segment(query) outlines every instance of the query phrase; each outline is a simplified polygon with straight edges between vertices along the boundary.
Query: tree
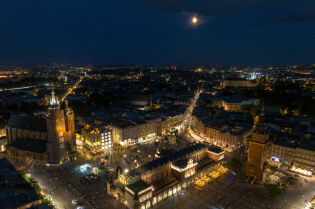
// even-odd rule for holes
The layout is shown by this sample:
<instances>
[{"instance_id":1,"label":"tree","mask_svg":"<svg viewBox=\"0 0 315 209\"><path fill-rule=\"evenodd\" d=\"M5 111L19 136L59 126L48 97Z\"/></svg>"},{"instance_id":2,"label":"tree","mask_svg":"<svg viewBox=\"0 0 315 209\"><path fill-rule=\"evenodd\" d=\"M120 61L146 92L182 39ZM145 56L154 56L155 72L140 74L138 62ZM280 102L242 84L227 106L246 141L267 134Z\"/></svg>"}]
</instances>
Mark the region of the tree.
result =
<instances>
[{"instance_id":1,"label":"tree","mask_svg":"<svg viewBox=\"0 0 315 209\"><path fill-rule=\"evenodd\" d=\"M287 179L289 184L292 185L296 183L297 181L297 179L296 178L289 176L291 177L287 177L289 178Z\"/></svg>"},{"instance_id":2,"label":"tree","mask_svg":"<svg viewBox=\"0 0 315 209\"><path fill-rule=\"evenodd\" d=\"M279 186L271 184L264 184L264 187L266 191L268 199L273 202L274 201L278 199L281 195L282 194L282 190L279 187Z\"/></svg>"}]
</instances>

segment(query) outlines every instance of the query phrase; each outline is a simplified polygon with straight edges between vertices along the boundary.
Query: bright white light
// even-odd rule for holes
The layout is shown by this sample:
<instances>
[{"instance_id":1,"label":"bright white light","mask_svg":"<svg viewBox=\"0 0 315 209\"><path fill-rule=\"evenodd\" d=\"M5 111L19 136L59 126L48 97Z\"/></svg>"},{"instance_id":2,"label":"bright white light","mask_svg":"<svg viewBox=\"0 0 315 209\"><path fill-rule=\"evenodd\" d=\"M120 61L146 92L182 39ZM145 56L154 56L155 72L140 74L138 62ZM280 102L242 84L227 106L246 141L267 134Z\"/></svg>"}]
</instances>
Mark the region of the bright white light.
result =
<instances>
[{"instance_id":1,"label":"bright white light","mask_svg":"<svg viewBox=\"0 0 315 209\"><path fill-rule=\"evenodd\" d=\"M92 166L89 164L84 164L79 167L79 171L84 174L85 173L90 169L91 169Z\"/></svg>"},{"instance_id":2,"label":"bright white light","mask_svg":"<svg viewBox=\"0 0 315 209\"><path fill-rule=\"evenodd\" d=\"M126 174L130 171L127 169L125 169L124 172Z\"/></svg>"},{"instance_id":3,"label":"bright white light","mask_svg":"<svg viewBox=\"0 0 315 209\"><path fill-rule=\"evenodd\" d=\"M192 23L195 24L198 22L198 18L197 17L193 17L192 19Z\"/></svg>"},{"instance_id":4,"label":"bright white light","mask_svg":"<svg viewBox=\"0 0 315 209\"><path fill-rule=\"evenodd\" d=\"M272 158L273 161L280 162L279 158L274 156Z\"/></svg>"}]
</instances>

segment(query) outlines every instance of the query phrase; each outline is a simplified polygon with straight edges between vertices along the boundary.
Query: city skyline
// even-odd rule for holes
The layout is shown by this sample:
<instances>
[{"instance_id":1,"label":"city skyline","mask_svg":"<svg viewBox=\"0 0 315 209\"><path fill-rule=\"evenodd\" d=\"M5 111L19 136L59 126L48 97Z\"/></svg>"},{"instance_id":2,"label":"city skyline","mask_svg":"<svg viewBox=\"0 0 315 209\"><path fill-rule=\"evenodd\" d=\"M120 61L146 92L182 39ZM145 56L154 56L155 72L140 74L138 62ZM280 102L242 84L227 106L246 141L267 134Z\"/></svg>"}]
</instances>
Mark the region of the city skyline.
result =
<instances>
[{"instance_id":1,"label":"city skyline","mask_svg":"<svg viewBox=\"0 0 315 209\"><path fill-rule=\"evenodd\" d=\"M87 0L0 0L0 176L1 182L0 209L45 209L192 209L315 209L315 5L313 0Z\"/></svg>"}]
</instances>

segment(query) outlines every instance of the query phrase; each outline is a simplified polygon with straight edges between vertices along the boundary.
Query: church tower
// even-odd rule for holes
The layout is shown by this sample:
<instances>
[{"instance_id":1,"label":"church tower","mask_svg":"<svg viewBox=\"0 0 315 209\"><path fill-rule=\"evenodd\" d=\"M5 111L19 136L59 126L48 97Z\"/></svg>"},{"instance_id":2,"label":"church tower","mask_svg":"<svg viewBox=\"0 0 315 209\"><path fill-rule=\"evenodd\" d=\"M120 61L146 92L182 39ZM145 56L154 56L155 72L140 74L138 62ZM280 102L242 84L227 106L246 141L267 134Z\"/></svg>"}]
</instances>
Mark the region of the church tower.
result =
<instances>
[{"instance_id":1,"label":"church tower","mask_svg":"<svg viewBox=\"0 0 315 209\"><path fill-rule=\"evenodd\" d=\"M64 110L65 114L64 118L65 117L66 135L65 141L66 149L69 155L70 155L76 152L75 133L75 120L73 112L68 105L68 101L66 99L65 101L65 108ZM69 156L72 157L74 156Z\"/></svg>"},{"instance_id":2,"label":"church tower","mask_svg":"<svg viewBox=\"0 0 315 209\"><path fill-rule=\"evenodd\" d=\"M64 111L60 109L58 98L55 95L53 90L50 98L46 121L47 127L48 142L47 144L48 160L50 163L59 164L63 159L64 161L65 151L65 147L64 143L65 139L65 133L66 131L65 126Z\"/></svg>"},{"instance_id":3,"label":"church tower","mask_svg":"<svg viewBox=\"0 0 315 209\"><path fill-rule=\"evenodd\" d=\"M65 105L65 110L61 109L58 98L55 95L53 91L49 101L49 105L46 117L47 132L48 138L47 148L48 160L51 163L58 164L64 161L69 159L70 155L75 152L75 138L74 133L75 129L74 120L74 116L72 110L68 106L67 101Z\"/></svg>"},{"instance_id":4,"label":"church tower","mask_svg":"<svg viewBox=\"0 0 315 209\"><path fill-rule=\"evenodd\" d=\"M252 134L252 138L249 142L249 149L247 165L246 170L247 176L250 176L255 178L256 180L261 181L263 180L264 162L265 162L264 155L265 150L266 150L268 138L267 127L265 121L265 117L263 112L259 117L258 121L255 125L254 130Z\"/></svg>"}]
</instances>

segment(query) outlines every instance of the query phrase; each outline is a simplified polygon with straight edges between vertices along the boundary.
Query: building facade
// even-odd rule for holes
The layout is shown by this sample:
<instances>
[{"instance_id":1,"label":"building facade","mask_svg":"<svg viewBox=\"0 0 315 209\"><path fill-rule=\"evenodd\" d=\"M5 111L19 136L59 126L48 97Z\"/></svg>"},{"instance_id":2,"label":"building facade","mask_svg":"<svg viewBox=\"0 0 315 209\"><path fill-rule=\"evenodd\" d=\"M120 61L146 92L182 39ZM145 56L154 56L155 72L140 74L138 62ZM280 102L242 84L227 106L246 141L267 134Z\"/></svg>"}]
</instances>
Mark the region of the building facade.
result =
<instances>
[{"instance_id":1,"label":"building facade","mask_svg":"<svg viewBox=\"0 0 315 209\"><path fill-rule=\"evenodd\" d=\"M223 108L226 111L242 112L242 106L248 105L252 105L255 106L259 105L259 99L242 98L238 97L222 97L224 98L214 100L213 103L213 105L219 108Z\"/></svg>"},{"instance_id":2,"label":"building facade","mask_svg":"<svg viewBox=\"0 0 315 209\"><path fill-rule=\"evenodd\" d=\"M199 118L193 114L192 121L192 130L200 136L202 140L209 142L221 147L234 149L240 146L247 145L248 137L250 137L252 133L252 127L249 125L239 125L233 124L233 126L219 122L212 121L210 122L206 119Z\"/></svg>"},{"instance_id":3,"label":"building facade","mask_svg":"<svg viewBox=\"0 0 315 209\"><path fill-rule=\"evenodd\" d=\"M221 86L222 88L226 88L233 87L231 88L246 87L254 87L258 85L258 81L257 83L256 80L237 79L227 79L222 81Z\"/></svg>"},{"instance_id":4,"label":"building facade","mask_svg":"<svg viewBox=\"0 0 315 209\"><path fill-rule=\"evenodd\" d=\"M11 157L21 160L26 160L30 161L57 164L74 157L75 149L75 126L74 115L72 111L68 106L67 101L65 104L65 108L61 109L58 100L52 92L47 113L45 117L23 116L20 115L11 117L6 128L6 132L8 143L8 152Z\"/></svg>"},{"instance_id":5,"label":"building facade","mask_svg":"<svg viewBox=\"0 0 315 209\"><path fill-rule=\"evenodd\" d=\"M118 121L118 120L113 123L108 124L108 128L112 130L113 140L114 143L119 145L123 147L127 147L136 145L138 143L148 143L153 142L155 138L156 140L158 129L158 125L160 122L160 118L155 118L157 119L154 119L143 121L137 123L129 120L122 120Z\"/></svg>"},{"instance_id":6,"label":"building facade","mask_svg":"<svg viewBox=\"0 0 315 209\"><path fill-rule=\"evenodd\" d=\"M104 126L93 127L90 125L86 125L85 127L81 129L81 133L83 144L84 147L92 152L92 153L105 152L112 149L113 145L112 136L112 132L111 130Z\"/></svg>"},{"instance_id":7,"label":"building facade","mask_svg":"<svg viewBox=\"0 0 315 209\"><path fill-rule=\"evenodd\" d=\"M278 166L283 165L287 165L291 171L296 172L300 174L308 176L312 176L315 168L315 143L312 139L308 139L305 141L297 140L293 137L289 137L278 135L274 137L274 139L269 141L267 149L265 153L265 160L271 164L274 164Z\"/></svg>"},{"instance_id":8,"label":"building facade","mask_svg":"<svg viewBox=\"0 0 315 209\"><path fill-rule=\"evenodd\" d=\"M128 208L148 209L181 190L186 188L189 184L202 177L221 166L224 156L224 152L221 148L214 146L209 146L202 144L197 144L190 146L176 152L149 162L141 167L127 172L123 171L118 174L118 182L114 185L113 190L109 193L125 203Z\"/></svg>"},{"instance_id":9,"label":"building facade","mask_svg":"<svg viewBox=\"0 0 315 209\"><path fill-rule=\"evenodd\" d=\"M161 135L165 135L169 133L171 130L176 129L180 129L183 123L184 119L184 113L178 113L180 114L171 115L163 120L163 118L160 125L160 127Z\"/></svg>"}]
</instances>

